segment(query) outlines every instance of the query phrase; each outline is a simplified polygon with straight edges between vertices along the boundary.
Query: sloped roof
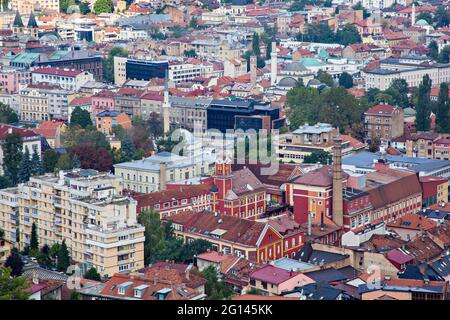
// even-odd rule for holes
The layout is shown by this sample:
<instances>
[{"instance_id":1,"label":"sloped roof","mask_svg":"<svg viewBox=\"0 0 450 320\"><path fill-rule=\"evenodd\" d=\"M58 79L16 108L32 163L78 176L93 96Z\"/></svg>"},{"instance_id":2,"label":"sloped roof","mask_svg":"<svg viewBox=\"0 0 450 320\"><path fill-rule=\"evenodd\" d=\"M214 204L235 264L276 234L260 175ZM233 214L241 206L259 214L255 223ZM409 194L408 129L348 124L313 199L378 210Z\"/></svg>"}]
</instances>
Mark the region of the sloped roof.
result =
<instances>
[{"instance_id":1,"label":"sloped roof","mask_svg":"<svg viewBox=\"0 0 450 320\"><path fill-rule=\"evenodd\" d=\"M20 15L19 11L17 11L14 19L13 26L14 27L23 28L24 26L21 15Z\"/></svg>"},{"instance_id":2,"label":"sloped roof","mask_svg":"<svg viewBox=\"0 0 450 320\"><path fill-rule=\"evenodd\" d=\"M266 226L266 223L249 220L227 215L218 215L216 216L210 212L195 213L193 212L186 211L165 219L174 223L183 225L185 231L208 236L212 232L218 229L227 231L221 235L221 239L247 246L256 246L257 242Z\"/></svg>"}]
</instances>

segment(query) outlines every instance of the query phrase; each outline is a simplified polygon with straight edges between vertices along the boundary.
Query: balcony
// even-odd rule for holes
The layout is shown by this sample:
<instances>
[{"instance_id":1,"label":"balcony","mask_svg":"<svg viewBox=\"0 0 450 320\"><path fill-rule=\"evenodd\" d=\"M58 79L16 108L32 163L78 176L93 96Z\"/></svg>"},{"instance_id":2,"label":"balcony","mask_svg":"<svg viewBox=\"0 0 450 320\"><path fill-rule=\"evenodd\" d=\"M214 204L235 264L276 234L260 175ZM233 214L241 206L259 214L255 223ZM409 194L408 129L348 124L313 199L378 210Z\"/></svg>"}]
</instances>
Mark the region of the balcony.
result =
<instances>
[{"instance_id":1,"label":"balcony","mask_svg":"<svg viewBox=\"0 0 450 320\"><path fill-rule=\"evenodd\" d=\"M32 222L29 220L24 220L23 223L26 227L27 226L31 227L32 226Z\"/></svg>"},{"instance_id":2,"label":"balcony","mask_svg":"<svg viewBox=\"0 0 450 320\"><path fill-rule=\"evenodd\" d=\"M62 222L61 219L55 219L54 222L55 226L61 227L62 226Z\"/></svg>"}]
</instances>

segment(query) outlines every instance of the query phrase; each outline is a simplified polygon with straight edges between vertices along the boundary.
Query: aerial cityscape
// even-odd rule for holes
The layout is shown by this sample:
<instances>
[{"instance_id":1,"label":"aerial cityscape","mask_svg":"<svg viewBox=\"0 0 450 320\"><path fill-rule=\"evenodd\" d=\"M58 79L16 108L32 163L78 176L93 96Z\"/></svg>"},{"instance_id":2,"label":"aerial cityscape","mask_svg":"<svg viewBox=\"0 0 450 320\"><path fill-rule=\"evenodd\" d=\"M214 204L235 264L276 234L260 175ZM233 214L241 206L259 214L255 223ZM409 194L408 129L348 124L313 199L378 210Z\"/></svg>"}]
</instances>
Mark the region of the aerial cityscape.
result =
<instances>
[{"instance_id":1,"label":"aerial cityscape","mask_svg":"<svg viewBox=\"0 0 450 320\"><path fill-rule=\"evenodd\" d=\"M181 304L177 314L209 317L220 312L204 305L195 310L187 300L224 301L237 305L260 301L259 309L225 309L221 314L273 315L270 303L318 300L450 300L450 1L432 0L0 0L0 300L141 300L145 301L174 300Z\"/></svg>"}]
</instances>

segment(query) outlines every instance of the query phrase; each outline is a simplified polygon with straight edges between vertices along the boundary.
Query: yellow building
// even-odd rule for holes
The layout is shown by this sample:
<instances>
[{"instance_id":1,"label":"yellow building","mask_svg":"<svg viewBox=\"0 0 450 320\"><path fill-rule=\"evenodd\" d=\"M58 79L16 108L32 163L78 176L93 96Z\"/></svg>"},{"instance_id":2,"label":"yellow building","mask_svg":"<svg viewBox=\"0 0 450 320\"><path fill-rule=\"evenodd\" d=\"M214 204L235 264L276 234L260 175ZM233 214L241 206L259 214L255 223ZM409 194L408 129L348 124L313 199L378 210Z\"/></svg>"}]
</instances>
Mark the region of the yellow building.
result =
<instances>
[{"instance_id":1,"label":"yellow building","mask_svg":"<svg viewBox=\"0 0 450 320\"><path fill-rule=\"evenodd\" d=\"M17 239L16 234L18 226L18 200L19 194L17 188L9 188L0 190L0 229L4 231L3 239L9 242L14 245Z\"/></svg>"},{"instance_id":2,"label":"yellow building","mask_svg":"<svg viewBox=\"0 0 450 320\"><path fill-rule=\"evenodd\" d=\"M10 242L0 237L0 265L6 262L7 258L10 256L12 247Z\"/></svg>"},{"instance_id":3,"label":"yellow building","mask_svg":"<svg viewBox=\"0 0 450 320\"><path fill-rule=\"evenodd\" d=\"M108 173L100 173L94 170L78 169L70 172L60 172L58 176L48 174L43 176L32 177L28 183L19 186L20 194L19 202L20 236L19 248L22 249L30 243L32 224L36 224L39 242L41 246L45 244L50 246L65 240L73 260L80 263L83 270L94 266L101 275L112 275L118 272L134 271L144 267L144 228L136 222L136 201L122 195L122 179Z\"/></svg>"}]
</instances>

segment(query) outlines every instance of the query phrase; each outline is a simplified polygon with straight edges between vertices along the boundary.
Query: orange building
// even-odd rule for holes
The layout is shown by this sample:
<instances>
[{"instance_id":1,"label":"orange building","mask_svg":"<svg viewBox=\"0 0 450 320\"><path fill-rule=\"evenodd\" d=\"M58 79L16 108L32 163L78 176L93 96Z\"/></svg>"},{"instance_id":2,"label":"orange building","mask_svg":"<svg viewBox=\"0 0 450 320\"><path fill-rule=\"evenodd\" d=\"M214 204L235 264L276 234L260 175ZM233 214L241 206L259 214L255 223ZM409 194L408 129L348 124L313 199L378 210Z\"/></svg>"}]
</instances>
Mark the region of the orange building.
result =
<instances>
[{"instance_id":1,"label":"orange building","mask_svg":"<svg viewBox=\"0 0 450 320\"><path fill-rule=\"evenodd\" d=\"M96 115L96 122L97 130L103 133L108 136L113 134L113 127L119 125L125 129L129 129L133 126L130 117L125 113L121 113L114 111L104 111Z\"/></svg>"}]
</instances>

